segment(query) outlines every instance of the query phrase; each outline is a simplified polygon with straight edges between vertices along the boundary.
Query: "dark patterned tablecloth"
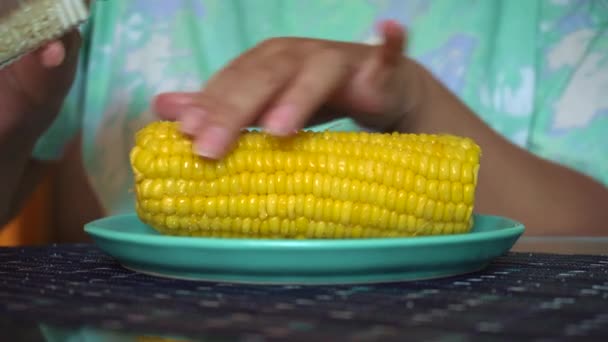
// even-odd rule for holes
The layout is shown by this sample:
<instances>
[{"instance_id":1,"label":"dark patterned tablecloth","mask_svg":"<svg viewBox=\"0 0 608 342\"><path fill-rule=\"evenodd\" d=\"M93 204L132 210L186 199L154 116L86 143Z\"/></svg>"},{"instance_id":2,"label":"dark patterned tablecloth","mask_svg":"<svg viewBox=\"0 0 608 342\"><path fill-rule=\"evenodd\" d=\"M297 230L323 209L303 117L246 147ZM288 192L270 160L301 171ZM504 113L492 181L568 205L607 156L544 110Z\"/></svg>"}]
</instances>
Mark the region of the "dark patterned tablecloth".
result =
<instances>
[{"instance_id":1,"label":"dark patterned tablecloth","mask_svg":"<svg viewBox=\"0 0 608 342\"><path fill-rule=\"evenodd\" d=\"M483 271L467 275L435 280L359 286L271 286L183 281L147 276L124 269L113 259L92 245L61 245L57 246L0 249L0 340L64 340L76 336L94 336L99 340L137 340L141 335L182 337L197 340L258 341L278 339L315 341L372 340L458 341L476 339L487 341L557 340L608 341L608 256L566 255L511 253L497 259Z\"/></svg>"}]
</instances>

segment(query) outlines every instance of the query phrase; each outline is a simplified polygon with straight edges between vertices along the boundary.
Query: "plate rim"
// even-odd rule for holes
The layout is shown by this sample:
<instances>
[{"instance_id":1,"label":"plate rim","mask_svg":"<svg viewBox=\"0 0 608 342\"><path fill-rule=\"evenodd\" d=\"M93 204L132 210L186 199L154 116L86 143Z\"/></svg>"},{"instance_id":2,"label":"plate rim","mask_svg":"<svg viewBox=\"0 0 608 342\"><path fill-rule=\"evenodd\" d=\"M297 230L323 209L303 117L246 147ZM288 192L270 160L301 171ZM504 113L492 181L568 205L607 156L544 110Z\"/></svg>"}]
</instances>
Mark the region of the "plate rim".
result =
<instances>
[{"instance_id":1,"label":"plate rim","mask_svg":"<svg viewBox=\"0 0 608 342\"><path fill-rule=\"evenodd\" d=\"M178 236L158 234L145 234L129 231L109 230L99 227L100 223L110 220L136 219L142 224L153 230L149 225L140 220L136 213L124 213L103 217L89 222L84 225L84 231L94 238L101 238L128 243L135 243L141 245L164 246L168 245L184 247L201 247L218 249L251 248L296 248L300 249L315 248L345 249L375 247L389 248L394 247L405 247L409 245L442 244L454 244L476 242L491 239L499 239L522 235L525 231L525 225L514 219L498 215L474 214L475 220L480 217L506 221L507 227L496 230L445 235L435 235L411 237L389 237L345 239L263 239L204 237Z\"/></svg>"}]
</instances>

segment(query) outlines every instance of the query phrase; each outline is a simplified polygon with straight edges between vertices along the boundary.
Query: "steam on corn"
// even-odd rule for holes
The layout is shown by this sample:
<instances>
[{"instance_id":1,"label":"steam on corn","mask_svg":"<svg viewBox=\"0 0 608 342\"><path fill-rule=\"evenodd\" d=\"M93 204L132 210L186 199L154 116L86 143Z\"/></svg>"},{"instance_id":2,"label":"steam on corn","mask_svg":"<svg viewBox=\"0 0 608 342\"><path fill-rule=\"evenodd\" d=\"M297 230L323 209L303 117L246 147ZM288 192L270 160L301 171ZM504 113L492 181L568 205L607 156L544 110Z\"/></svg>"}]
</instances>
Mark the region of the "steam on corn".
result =
<instances>
[{"instance_id":1,"label":"steam on corn","mask_svg":"<svg viewBox=\"0 0 608 342\"><path fill-rule=\"evenodd\" d=\"M191 140L179 132L176 122L153 122L138 132L130 157L135 179L136 211L141 220L162 233L172 235L265 238L349 238L406 236L460 233L469 231L473 223L473 208L481 148L470 139L448 135L409 134L389 134L358 132L316 132L302 131L291 137L274 137L258 131L243 132L231 154L219 161L206 160L192 153Z\"/></svg>"}]
</instances>

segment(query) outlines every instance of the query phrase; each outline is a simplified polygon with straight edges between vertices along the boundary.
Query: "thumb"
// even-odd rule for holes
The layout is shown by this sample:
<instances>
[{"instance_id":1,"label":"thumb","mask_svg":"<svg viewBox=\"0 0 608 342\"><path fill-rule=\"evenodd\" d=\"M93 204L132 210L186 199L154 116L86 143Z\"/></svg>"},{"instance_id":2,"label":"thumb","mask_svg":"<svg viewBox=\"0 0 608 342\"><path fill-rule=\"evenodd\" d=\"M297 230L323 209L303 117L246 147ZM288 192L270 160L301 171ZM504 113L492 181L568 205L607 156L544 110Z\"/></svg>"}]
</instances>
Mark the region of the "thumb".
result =
<instances>
[{"instance_id":1,"label":"thumb","mask_svg":"<svg viewBox=\"0 0 608 342\"><path fill-rule=\"evenodd\" d=\"M49 43L40 49L39 54L39 58L40 62L44 67L48 68L52 68L60 66L63 62L65 60L66 52L64 44L60 41L54 41Z\"/></svg>"},{"instance_id":2,"label":"thumb","mask_svg":"<svg viewBox=\"0 0 608 342\"><path fill-rule=\"evenodd\" d=\"M365 84L380 87L394 76L394 71L400 64L403 58L403 54L406 38L405 31L399 23L394 21L384 21L379 23L377 27L382 36L382 44L374 46L356 78L359 81Z\"/></svg>"},{"instance_id":3,"label":"thumb","mask_svg":"<svg viewBox=\"0 0 608 342\"><path fill-rule=\"evenodd\" d=\"M390 66L397 64L402 57L403 50L405 46L406 38L405 30L397 21L388 20L379 23L378 28L383 38L383 43L376 48L375 56L376 62L381 65Z\"/></svg>"}]
</instances>

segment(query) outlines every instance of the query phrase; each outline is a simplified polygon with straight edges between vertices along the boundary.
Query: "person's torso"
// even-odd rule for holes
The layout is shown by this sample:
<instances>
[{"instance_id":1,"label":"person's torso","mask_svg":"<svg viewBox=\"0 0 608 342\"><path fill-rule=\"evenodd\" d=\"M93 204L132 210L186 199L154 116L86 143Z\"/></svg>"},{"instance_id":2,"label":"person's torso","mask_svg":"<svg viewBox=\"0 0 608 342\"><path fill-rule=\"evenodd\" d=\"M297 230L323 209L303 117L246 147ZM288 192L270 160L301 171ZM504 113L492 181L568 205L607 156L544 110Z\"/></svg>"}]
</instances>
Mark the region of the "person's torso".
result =
<instances>
[{"instance_id":1,"label":"person's torso","mask_svg":"<svg viewBox=\"0 0 608 342\"><path fill-rule=\"evenodd\" d=\"M231 59L265 39L276 36L300 36L371 43L378 40L373 24L384 18L397 19L411 29L408 53L427 67L491 126L514 142L546 157L556 158L596 176L608 179L608 163L604 155L607 149L608 107L607 41L603 38L603 55L588 50L593 40L607 33L599 15L588 9L603 3L582 2L577 6L562 6L557 2L514 1L330 0L240 0L147 0L113 1L97 1L93 13L82 99L83 152L86 168L93 186L110 214L131 211L133 207L133 183L128 157L135 132L148 122L157 119L148 111L152 98L160 92L195 90ZM590 160L597 164L584 164Z\"/></svg>"}]
</instances>

